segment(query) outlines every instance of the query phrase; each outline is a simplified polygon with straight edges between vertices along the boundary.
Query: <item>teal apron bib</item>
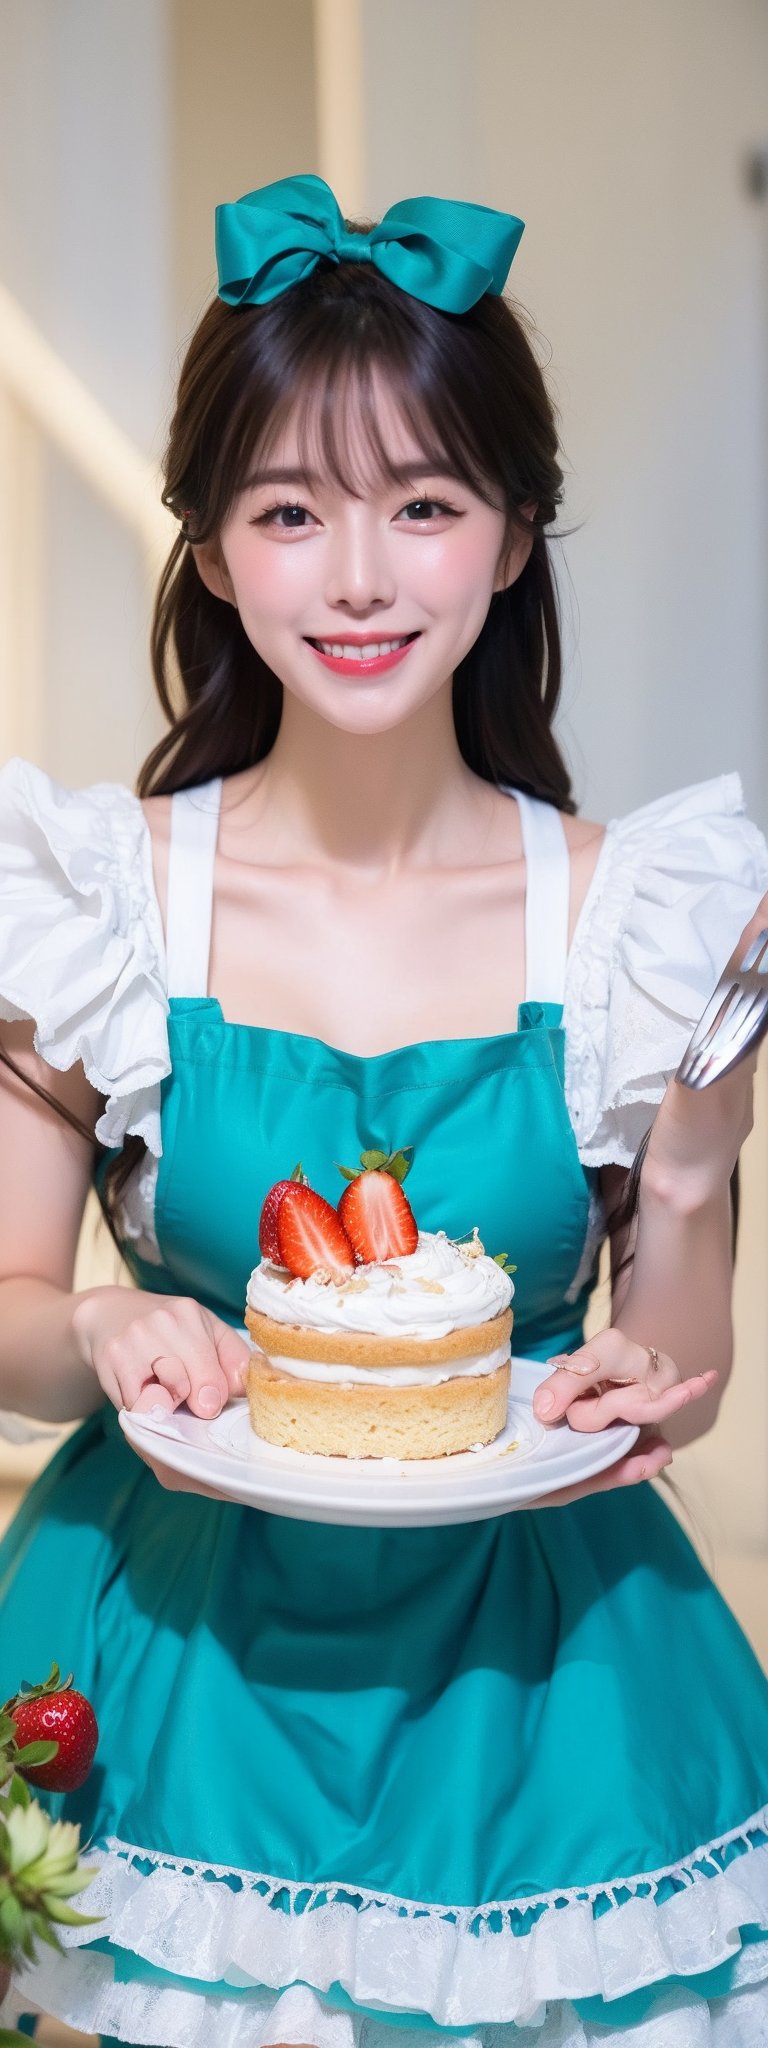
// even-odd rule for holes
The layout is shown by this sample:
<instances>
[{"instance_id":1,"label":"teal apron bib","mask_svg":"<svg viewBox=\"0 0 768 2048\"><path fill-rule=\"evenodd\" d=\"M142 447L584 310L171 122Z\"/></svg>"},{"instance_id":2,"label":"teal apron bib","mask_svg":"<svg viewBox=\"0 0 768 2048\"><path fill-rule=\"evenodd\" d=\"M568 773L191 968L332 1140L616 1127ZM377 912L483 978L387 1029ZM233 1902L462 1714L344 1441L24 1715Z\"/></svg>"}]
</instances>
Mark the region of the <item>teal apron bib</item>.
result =
<instances>
[{"instance_id":1,"label":"teal apron bib","mask_svg":"<svg viewBox=\"0 0 768 2048\"><path fill-rule=\"evenodd\" d=\"M82 1791L58 1805L137 1874L161 1863L209 1872L212 1902L250 1888L297 1929L304 1913L340 1899L366 1918L374 1900L409 1901L448 1915L487 1908L471 1926L489 1942L483 2011L436 2014L444 2029L512 2019L493 2005L493 1935L525 1938L563 1889L591 1888L591 1914L622 1918L610 1884L641 1872L671 1872L649 1888L658 1905L686 1889L696 1848L730 1838L707 1862L704 1879L766 1838L740 1832L765 1798L766 1686L744 1638L663 1502L648 1486L597 1496L562 1510L520 1512L475 1524L403 1531L311 1525L161 1488L122 1440L113 1412L105 1408L67 1442L29 1495L1 1550L4 1615L1 1686L60 1662L95 1700L101 1731L97 1766ZM593 1273L573 1290L586 1233L592 1177L581 1167L563 1093L563 1035L559 1005L526 1001L515 1032L495 1038L423 1043L362 1059L301 1036L227 1023L213 998L172 998L169 1025L172 1071L162 1090L163 1149L155 1205L161 1266L133 1262L138 1283L155 1291L193 1294L240 1327L264 1190L301 1158L314 1186L337 1200L335 1159L353 1160L364 1147L414 1146L409 1192L421 1227L460 1234L477 1222L486 1247L517 1262L513 1352L540 1359L578 1344ZM117 1978L202 1982L181 1916L138 1944L112 1947ZM353 2008L435 2028L435 2005L397 1996L368 1979ZM651 1993L580 2002L582 2015L634 2026ZM343 1971L320 1984L331 2005L353 2003ZM718 1952L709 1995L725 1996L735 1967ZM281 1983L304 1976L302 1939ZM236 1975L218 1991L243 1997ZM95 1929L94 1954L110 1949Z\"/></svg>"}]
</instances>

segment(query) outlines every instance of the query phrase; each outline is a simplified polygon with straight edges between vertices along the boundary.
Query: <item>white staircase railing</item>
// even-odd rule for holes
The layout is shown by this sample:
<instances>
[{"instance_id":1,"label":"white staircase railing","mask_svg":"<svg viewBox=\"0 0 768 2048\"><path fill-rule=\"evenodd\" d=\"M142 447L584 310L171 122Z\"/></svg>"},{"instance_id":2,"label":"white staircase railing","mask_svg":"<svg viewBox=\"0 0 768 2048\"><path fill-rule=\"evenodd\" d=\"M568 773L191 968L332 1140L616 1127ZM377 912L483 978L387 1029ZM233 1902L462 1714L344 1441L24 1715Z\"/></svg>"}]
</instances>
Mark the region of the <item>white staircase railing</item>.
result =
<instances>
[{"instance_id":1,"label":"white staircase railing","mask_svg":"<svg viewBox=\"0 0 768 2048\"><path fill-rule=\"evenodd\" d=\"M153 466L44 338L11 294L0 284L0 759L18 751L39 758L43 732L43 625L46 567L43 498L43 450L46 443L57 449L105 508L130 532L143 559L149 588L153 586L176 529L175 522L160 502L160 480Z\"/></svg>"}]
</instances>

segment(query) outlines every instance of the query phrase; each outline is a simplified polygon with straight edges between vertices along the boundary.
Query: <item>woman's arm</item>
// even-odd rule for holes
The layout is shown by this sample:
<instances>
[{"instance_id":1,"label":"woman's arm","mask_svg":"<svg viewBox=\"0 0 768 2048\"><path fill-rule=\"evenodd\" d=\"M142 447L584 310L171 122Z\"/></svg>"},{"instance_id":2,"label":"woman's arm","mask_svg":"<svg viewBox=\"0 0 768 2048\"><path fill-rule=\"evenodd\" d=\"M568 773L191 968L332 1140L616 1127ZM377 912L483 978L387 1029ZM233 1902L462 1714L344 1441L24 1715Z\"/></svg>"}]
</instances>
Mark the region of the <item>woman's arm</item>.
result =
<instances>
[{"instance_id":1,"label":"woman's arm","mask_svg":"<svg viewBox=\"0 0 768 2048\"><path fill-rule=\"evenodd\" d=\"M54 1422L75 1420L101 1406L104 1396L93 1371L84 1363L72 1330L72 1311L76 1298L71 1292L77 1243L91 1175L94 1147L1 1062L0 1075L0 1406ZM1 1042L15 1064L93 1131L101 1104L79 1066L59 1075L34 1053L32 1024L3 1024Z\"/></svg>"},{"instance_id":2,"label":"woman's arm","mask_svg":"<svg viewBox=\"0 0 768 2048\"><path fill-rule=\"evenodd\" d=\"M96 1410L107 1396L118 1407L161 1405L169 1411L186 1399L193 1412L211 1418L234 1392L240 1392L250 1348L234 1329L192 1299L106 1285L73 1293L75 1253L92 1170L95 1125L101 1103L79 1066L60 1076L35 1054L31 1024L4 1025L1 1042L22 1072L41 1085L84 1126L82 1135L0 1061L0 1405L47 1421L74 1421Z\"/></svg>"},{"instance_id":3,"label":"woman's arm","mask_svg":"<svg viewBox=\"0 0 768 2048\"><path fill-rule=\"evenodd\" d=\"M671 1079L653 1128L641 1173L638 1212L632 1234L634 1255L630 1267L616 1273L622 1254L615 1246L612 1324L634 1340L654 1344L674 1357L684 1379L714 1368L719 1378L708 1394L668 1427L669 1441L678 1448L712 1427L732 1364L732 1214L729 1182L743 1144L752 1127L756 1054L705 1091L690 1091ZM607 1197L615 1195L614 1173Z\"/></svg>"},{"instance_id":4,"label":"woman's arm","mask_svg":"<svg viewBox=\"0 0 768 2048\"><path fill-rule=\"evenodd\" d=\"M613 1291L611 1323L574 1352L549 1361L556 1370L534 1396L535 1413L549 1424L566 1417L575 1429L598 1430L619 1419L663 1429L666 1441L675 1449L703 1434L713 1424L732 1358L731 1291L732 1287L730 1180L742 1145L752 1126L756 1053L706 1091L690 1091L671 1079L653 1125L640 1176L638 1209L628 1232L615 1232L612 1247ZM603 1169L601 1183L609 1210L622 1198L626 1179L623 1169Z\"/></svg>"},{"instance_id":5,"label":"woman's arm","mask_svg":"<svg viewBox=\"0 0 768 2048\"><path fill-rule=\"evenodd\" d=\"M732 1364L731 1292L732 1288L732 1209L728 1182L713 1191L711 1197L688 1205L646 1160L641 1178L639 1209L631 1227L615 1234L611 1241L611 1325L641 1344L651 1343L676 1361L683 1379L715 1369L719 1377L708 1393L665 1424L665 1435L675 1449L706 1433L714 1424ZM623 1168L606 1168L600 1175L607 1215L618 1205L626 1178Z\"/></svg>"}]
</instances>

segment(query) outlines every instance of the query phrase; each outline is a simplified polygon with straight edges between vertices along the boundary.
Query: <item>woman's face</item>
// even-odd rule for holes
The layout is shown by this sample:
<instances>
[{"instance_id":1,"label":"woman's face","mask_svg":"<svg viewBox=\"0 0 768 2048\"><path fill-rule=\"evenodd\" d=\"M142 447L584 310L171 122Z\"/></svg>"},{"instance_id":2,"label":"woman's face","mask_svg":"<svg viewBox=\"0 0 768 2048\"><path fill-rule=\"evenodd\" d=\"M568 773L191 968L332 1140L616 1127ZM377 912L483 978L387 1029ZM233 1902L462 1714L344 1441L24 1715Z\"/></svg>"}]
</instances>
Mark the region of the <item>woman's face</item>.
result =
<instances>
[{"instance_id":1,"label":"woman's face","mask_svg":"<svg viewBox=\"0 0 768 2048\"><path fill-rule=\"evenodd\" d=\"M201 576L215 594L235 603L249 641L294 698L342 731L369 734L393 728L449 684L454 671L480 634L494 592L519 575L531 548L528 536L514 539L504 558L505 515L451 475L425 466L423 454L380 377L373 380L379 430L390 458L403 469L401 485L371 479L362 498L341 490L325 473L300 474L297 435L290 421L269 459L269 478L257 466L222 529L219 542L195 550ZM370 474L363 423L350 419L348 437L356 482ZM394 661L379 654L381 644L411 636L407 651ZM280 479L274 471L294 472Z\"/></svg>"}]
</instances>

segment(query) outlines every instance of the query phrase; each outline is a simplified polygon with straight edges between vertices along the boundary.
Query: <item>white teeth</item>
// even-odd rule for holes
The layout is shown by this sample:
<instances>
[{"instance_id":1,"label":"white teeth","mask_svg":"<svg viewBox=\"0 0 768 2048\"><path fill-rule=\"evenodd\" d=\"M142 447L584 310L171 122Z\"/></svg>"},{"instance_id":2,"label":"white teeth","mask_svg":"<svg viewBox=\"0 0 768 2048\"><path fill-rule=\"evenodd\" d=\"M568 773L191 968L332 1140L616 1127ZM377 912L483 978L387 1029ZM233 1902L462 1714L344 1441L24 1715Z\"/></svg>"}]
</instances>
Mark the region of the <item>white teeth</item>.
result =
<instances>
[{"instance_id":1,"label":"white teeth","mask_svg":"<svg viewBox=\"0 0 768 2048\"><path fill-rule=\"evenodd\" d=\"M315 643L322 652L335 658L370 660L391 652L405 645L410 636L404 636L399 639L366 643L361 646L349 643L319 641Z\"/></svg>"}]
</instances>

